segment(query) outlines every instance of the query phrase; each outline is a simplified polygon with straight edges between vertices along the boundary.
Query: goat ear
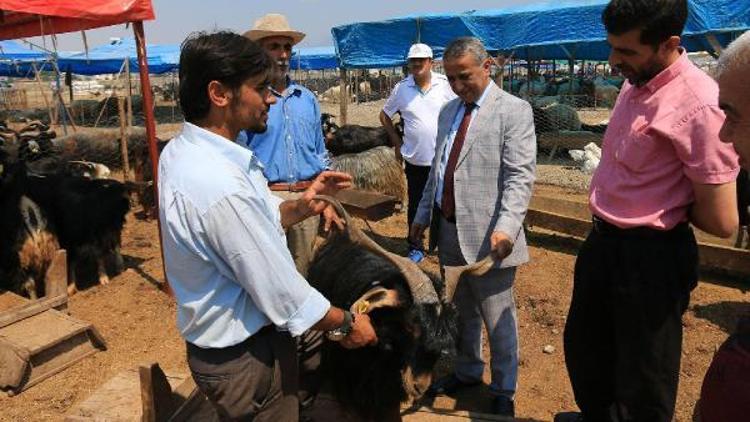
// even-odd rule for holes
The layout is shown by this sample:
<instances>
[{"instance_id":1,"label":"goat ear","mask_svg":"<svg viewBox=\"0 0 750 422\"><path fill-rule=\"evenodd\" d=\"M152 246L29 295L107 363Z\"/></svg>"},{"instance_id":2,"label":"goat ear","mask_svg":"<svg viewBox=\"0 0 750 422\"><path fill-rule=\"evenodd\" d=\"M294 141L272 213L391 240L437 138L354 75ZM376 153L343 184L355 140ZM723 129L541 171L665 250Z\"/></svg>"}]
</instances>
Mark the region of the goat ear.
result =
<instances>
[{"instance_id":1,"label":"goat ear","mask_svg":"<svg viewBox=\"0 0 750 422\"><path fill-rule=\"evenodd\" d=\"M25 227L29 233L33 235L45 229L46 229L46 222L38 205L32 200L25 196L22 195L19 206Z\"/></svg>"},{"instance_id":2,"label":"goat ear","mask_svg":"<svg viewBox=\"0 0 750 422\"><path fill-rule=\"evenodd\" d=\"M451 302L455 293L457 286L460 281L461 277L465 274L476 276L480 276L485 274L494 266L495 262L494 254L491 253L481 260L469 265L459 266L443 266L444 280L444 300L447 302Z\"/></svg>"},{"instance_id":3,"label":"goat ear","mask_svg":"<svg viewBox=\"0 0 750 422\"><path fill-rule=\"evenodd\" d=\"M375 309L385 307L391 307L393 308L401 306L401 299L398 293L395 289L386 289L380 285L369 290L363 295L351 306L350 311L353 313L368 313Z\"/></svg>"}]
</instances>

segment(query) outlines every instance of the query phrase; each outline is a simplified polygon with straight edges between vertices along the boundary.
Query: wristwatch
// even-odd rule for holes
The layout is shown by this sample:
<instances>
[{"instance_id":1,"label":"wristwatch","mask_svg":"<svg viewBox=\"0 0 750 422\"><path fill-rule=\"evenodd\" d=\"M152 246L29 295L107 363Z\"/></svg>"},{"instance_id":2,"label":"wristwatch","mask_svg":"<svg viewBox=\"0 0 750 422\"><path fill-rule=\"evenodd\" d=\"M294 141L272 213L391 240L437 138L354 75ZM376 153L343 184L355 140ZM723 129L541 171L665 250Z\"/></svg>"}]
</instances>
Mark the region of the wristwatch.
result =
<instances>
[{"instance_id":1,"label":"wristwatch","mask_svg":"<svg viewBox=\"0 0 750 422\"><path fill-rule=\"evenodd\" d=\"M326 336L329 340L338 342L344 338L352 331L354 319L353 315L351 312L344 310L344 321L340 327L326 332Z\"/></svg>"}]
</instances>

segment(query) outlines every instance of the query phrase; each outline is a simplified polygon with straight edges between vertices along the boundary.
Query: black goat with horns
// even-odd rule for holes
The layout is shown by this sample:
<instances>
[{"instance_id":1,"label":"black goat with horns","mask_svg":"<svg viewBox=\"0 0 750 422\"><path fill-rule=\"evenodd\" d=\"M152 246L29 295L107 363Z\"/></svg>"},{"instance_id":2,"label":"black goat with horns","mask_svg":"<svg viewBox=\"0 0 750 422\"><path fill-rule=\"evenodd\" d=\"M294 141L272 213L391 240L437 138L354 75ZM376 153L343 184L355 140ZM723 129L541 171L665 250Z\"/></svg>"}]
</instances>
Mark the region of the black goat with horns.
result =
<instances>
[{"instance_id":1,"label":"black goat with horns","mask_svg":"<svg viewBox=\"0 0 750 422\"><path fill-rule=\"evenodd\" d=\"M326 343L323 350L321 370L324 382L343 409L362 421L385 421L398 414L401 403L416 400L422 396L431 382L432 371L440 356L450 351L454 346L457 333L456 312L451 301L457 283L463 273L481 274L492 268L493 262L489 257L472 265L446 268L444 281L429 277L412 261L385 250L355 226L339 203L326 197L318 197L332 203L346 220L346 231L332 235L317 253L309 272L310 283L329 299L333 305L359 313L368 313L379 339L378 345L351 350L342 348L338 343Z\"/></svg>"}]
</instances>

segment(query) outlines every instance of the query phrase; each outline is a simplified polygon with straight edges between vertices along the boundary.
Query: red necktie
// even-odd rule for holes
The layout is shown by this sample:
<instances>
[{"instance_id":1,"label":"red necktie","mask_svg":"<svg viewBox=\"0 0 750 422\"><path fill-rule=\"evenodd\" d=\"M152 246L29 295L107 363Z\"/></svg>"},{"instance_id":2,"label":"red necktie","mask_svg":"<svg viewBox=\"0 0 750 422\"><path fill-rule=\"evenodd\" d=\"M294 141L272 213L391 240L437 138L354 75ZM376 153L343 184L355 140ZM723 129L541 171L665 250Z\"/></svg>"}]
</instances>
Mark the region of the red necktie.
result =
<instances>
[{"instance_id":1,"label":"red necktie","mask_svg":"<svg viewBox=\"0 0 750 422\"><path fill-rule=\"evenodd\" d=\"M443 192L441 202L441 210L444 217L449 220L455 219L454 175L454 173L461 150L463 146L471 118L472 111L477 104L472 103L466 103L465 110L460 125L454 139L444 174Z\"/></svg>"}]
</instances>

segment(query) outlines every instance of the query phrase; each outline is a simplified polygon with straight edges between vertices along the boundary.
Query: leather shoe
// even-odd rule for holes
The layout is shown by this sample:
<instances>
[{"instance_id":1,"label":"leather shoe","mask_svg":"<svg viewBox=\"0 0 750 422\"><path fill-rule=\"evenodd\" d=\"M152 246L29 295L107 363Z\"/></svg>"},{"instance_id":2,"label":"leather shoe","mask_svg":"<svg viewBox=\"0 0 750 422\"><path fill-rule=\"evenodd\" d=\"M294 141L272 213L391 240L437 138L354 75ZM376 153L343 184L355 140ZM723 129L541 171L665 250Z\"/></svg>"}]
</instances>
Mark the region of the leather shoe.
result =
<instances>
[{"instance_id":1,"label":"leather shoe","mask_svg":"<svg viewBox=\"0 0 750 422\"><path fill-rule=\"evenodd\" d=\"M506 396L497 396L493 399L492 412L495 414L502 416L515 417L514 408L514 400Z\"/></svg>"},{"instance_id":2,"label":"leather shoe","mask_svg":"<svg viewBox=\"0 0 750 422\"><path fill-rule=\"evenodd\" d=\"M426 393L427 395L434 396L441 394L447 395L451 395L464 388L475 386L481 383L481 381L467 382L462 381L454 374L450 374L435 381L431 384Z\"/></svg>"},{"instance_id":3,"label":"leather shoe","mask_svg":"<svg viewBox=\"0 0 750 422\"><path fill-rule=\"evenodd\" d=\"M556 414L554 418L554 422L584 422L582 413L578 412L565 412Z\"/></svg>"}]
</instances>

